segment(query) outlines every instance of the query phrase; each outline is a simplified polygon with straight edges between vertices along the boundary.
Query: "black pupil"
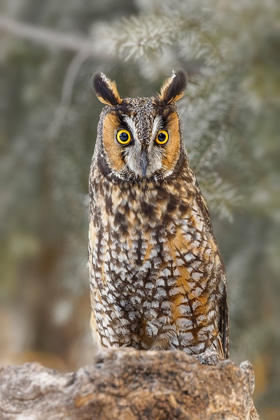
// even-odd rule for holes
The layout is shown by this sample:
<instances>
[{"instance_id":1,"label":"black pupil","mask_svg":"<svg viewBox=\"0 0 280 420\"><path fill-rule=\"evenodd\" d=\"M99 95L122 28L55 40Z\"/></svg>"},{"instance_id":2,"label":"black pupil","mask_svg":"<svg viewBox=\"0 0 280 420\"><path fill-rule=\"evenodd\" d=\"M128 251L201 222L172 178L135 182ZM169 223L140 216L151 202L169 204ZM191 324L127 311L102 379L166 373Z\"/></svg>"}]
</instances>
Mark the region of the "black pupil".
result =
<instances>
[{"instance_id":1,"label":"black pupil","mask_svg":"<svg viewBox=\"0 0 280 420\"><path fill-rule=\"evenodd\" d=\"M164 142L166 139L166 134L164 133L159 133L158 138L158 139L160 142Z\"/></svg>"},{"instance_id":2,"label":"black pupil","mask_svg":"<svg viewBox=\"0 0 280 420\"><path fill-rule=\"evenodd\" d=\"M119 139L124 142L126 142L129 138L128 134L125 132L121 132L119 135Z\"/></svg>"}]
</instances>

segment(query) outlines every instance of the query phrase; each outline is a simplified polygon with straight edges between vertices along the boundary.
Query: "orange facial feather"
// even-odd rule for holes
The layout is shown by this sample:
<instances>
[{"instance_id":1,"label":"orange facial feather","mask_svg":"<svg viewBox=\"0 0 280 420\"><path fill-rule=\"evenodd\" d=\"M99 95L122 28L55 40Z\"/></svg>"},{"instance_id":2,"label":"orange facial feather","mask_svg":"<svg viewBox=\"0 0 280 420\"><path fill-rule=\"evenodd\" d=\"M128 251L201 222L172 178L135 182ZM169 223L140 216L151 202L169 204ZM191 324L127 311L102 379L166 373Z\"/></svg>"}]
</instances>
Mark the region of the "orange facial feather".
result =
<instances>
[{"instance_id":1,"label":"orange facial feather","mask_svg":"<svg viewBox=\"0 0 280 420\"><path fill-rule=\"evenodd\" d=\"M168 143L164 146L164 152L162 162L163 166L169 171L173 170L179 158L180 154L180 141L179 122L178 115L174 112L168 116L167 127L169 134L169 139Z\"/></svg>"},{"instance_id":2,"label":"orange facial feather","mask_svg":"<svg viewBox=\"0 0 280 420\"><path fill-rule=\"evenodd\" d=\"M110 165L114 170L119 171L124 168L124 164L121 153L121 148L118 144L115 138L116 132L119 127L119 123L118 119L116 115L112 113L108 113L104 118L103 129L103 141L104 147L110 162Z\"/></svg>"}]
</instances>

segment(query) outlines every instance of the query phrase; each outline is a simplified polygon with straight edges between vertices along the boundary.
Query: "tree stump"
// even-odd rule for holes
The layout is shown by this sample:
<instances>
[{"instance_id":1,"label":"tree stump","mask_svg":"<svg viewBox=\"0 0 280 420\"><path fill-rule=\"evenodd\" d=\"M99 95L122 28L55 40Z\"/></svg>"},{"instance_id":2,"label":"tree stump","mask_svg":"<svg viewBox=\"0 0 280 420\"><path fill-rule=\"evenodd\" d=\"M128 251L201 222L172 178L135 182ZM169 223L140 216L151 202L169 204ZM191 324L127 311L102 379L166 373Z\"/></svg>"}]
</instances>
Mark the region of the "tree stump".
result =
<instances>
[{"instance_id":1,"label":"tree stump","mask_svg":"<svg viewBox=\"0 0 280 420\"><path fill-rule=\"evenodd\" d=\"M29 363L19 366L7 366L0 369L0 420L67 420L136 420L140 419L163 420L173 419L186 420L206 419L255 420L259 418L252 400L254 385L254 372L249 362L243 362L239 367L229 360L221 362L214 366L199 364L195 358L180 351L140 351L130 348L104 350L94 358L93 364L80 369L75 373L62 374L54 370L44 367L37 363Z\"/></svg>"}]
</instances>

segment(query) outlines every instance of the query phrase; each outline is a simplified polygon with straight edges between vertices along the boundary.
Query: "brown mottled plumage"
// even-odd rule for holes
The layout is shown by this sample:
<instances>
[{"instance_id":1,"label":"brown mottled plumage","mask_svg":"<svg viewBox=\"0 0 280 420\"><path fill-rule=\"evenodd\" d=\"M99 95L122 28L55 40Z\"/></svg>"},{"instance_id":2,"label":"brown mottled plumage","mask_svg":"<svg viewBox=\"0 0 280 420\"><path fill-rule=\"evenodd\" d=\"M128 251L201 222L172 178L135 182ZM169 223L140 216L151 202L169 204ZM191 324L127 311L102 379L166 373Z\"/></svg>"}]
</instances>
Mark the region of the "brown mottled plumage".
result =
<instances>
[{"instance_id":1,"label":"brown mottled plumage","mask_svg":"<svg viewBox=\"0 0 280 420\"><path fill-rule=\"evenodd\" d=\"M214 352L220 357L228 357L228 321L226 280L224 268L213 232L206 203L202 196L195 177L189 166L187 155L183 142L179 117L175 102L182 97L186 84L185 72L177 72L165 81L159 95L151 98L121 99L115 84L102 74L95 75L93 81L95 91L99 99L107 105L101 113L95 150L91 167L89 185L90 196L89 257L91 299L92 307L91 328L100 345L106 347L132 346L138 349L182 349L188 354L201 355Z\"/></svg>"}]
</instances>

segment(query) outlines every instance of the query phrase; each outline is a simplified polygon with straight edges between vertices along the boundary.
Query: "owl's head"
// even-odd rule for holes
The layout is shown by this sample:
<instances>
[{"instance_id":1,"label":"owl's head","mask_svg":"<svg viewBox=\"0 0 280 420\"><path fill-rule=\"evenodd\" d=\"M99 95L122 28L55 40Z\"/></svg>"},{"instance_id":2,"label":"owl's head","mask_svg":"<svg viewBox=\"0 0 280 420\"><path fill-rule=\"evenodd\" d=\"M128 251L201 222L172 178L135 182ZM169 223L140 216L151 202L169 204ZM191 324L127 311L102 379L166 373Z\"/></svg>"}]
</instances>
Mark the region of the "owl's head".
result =
<instances>
[{"instance_id":1,"label":"owl's head","mask_svg":"<svg viewBox=\"0 0 280 420\"><path fill-rule=\"evenodd\" d=\"M99 124L95 155L99 166L103 173L111 178L125 181L140 182L145 179L163 180L177 172L181 159L185 154L181 134L180 122L175 102L182 98L187 82L185 71L179 71L172 74L163 84L159 94L150 98L129 98L121 99L115 83L103 74L95 74L93 78L93 86L98 99L107 105L102 111Z\"/></svg>"}]
</instances>

